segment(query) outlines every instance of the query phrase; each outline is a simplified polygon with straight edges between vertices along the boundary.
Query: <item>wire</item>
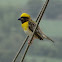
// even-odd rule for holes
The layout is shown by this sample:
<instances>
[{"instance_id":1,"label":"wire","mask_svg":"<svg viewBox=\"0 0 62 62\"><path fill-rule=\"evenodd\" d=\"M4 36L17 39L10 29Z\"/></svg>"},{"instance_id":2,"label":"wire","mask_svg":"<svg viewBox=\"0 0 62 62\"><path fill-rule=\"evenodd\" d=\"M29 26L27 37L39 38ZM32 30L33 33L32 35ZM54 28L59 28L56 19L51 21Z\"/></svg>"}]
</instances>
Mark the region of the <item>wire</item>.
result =
<instances>
[{"instance_id":1,"label":"wire","mask_svg":"<svg viewBox=\"0 0 62 62\"><path fill-rule=\"evenodd\" d=\"M40 13L42 15L39 15L38 20L38 21L34 30L32 36L30 40L30 44L33 39L34 35L34 34L39 24L44 13L47 6L49 2L49 0L46 0L46 1ZM27 45L27 46L24 53L20 62L23 62L27 52L30 46L31 45Z\"/></svg>"},{"instance_id":2,"label":"wire","mask_svg":"<svg viewBox=\"0 0 62 62\"><path fill-rule=\"evenodd\" d=\"M28 35L25 40L17 53L12 62L15 62L20 53L26 42L29 37Z\"/></svg>"}]
</instances>

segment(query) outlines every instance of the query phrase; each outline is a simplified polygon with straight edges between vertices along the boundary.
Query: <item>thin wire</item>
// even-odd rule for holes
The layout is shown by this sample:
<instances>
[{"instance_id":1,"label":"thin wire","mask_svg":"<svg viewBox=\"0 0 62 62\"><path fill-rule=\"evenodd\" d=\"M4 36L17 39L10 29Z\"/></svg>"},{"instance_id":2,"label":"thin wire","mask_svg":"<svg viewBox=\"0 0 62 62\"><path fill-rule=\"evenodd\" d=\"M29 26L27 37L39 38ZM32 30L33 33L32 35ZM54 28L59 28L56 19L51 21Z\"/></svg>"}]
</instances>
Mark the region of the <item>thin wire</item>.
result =
<instances>
[{"instance_id":1,"label":"thin wire","mask_svg":"<svg viewBox=\"0 0 62 62\"><path fill-rule=\"evenodd\" d=\"M23 43L19 50L14 58L12 62L15 62L21 51L25 44L28 39L28 36L27 36L25 41ZM37 23L39 16L40 18L41 11L40 11L39 15L37 17L36 21ZM27 48L26 47L26 49L27 49Z\"/></svg>"},{"instance_id":2,"label":"thin wire","mask_svg":"<svg viewBox=\"0 0 62 62\"><path fill-rule=\"evenodd\" d=\"M37 17L36 22L37 22L41 15L43 9L46 3L46 1L43 7L40 11L38 16Z\"/></svg>"},{"instance_id":3,"label":"thin wire","mask_svg":"<svg viewBox=\"0 0 62 62\"><path fill-rule=\"evenodd\" d=\"M28 35L25 40L17 53L14 58L12 62L15 62L21 51L29 37ZM40 18L41 11L40 11L39 15L37 17L36 21L37 23L39 16ZM27 47L26 49L28 49Z\"/></svg>"},{"instance_id":4,"label":"thin wire","mask_svg":"<svg viewBox=\"0 0 62 62\"><path fill-rule=\"evenodd\" d=\"M34 34L39 24L44 13L47 6L49 2L49 0L46 0L46 1L42 9L41 14L39 19L33 32L32 36L30 40L30 44L33 39L34 35ZM30 46L31 45L27 45L27 46L24 53L20 62L23 62L27 52Z\"/></svg>"},{"instance_id":5,"label":"thin wire","mask_svg":"<svg viewBox=\"0 0 62 62\"><path fill-rule=\"evenodd\" d=\"M26 42L29 37L28 35L25 40L17 53L12 62L15 62L20 53Z\"/></svg>"},{"instance_id":6,"label":"thin wire","mask_svg":"<svg viewBox=\"0 0 62 62\"><path fill-rule=\"evenodd\" d=\"M27 36L25 41L23 43L19 50L14 58L12 62L15 62L21 51L25 44L28 39L28 36ZM40 11L39 15L37 17L36 22L37 22L39 18L42 11ZM27 49L27 48L26 47L26 49Z\"/></svg>"}]
</instances>

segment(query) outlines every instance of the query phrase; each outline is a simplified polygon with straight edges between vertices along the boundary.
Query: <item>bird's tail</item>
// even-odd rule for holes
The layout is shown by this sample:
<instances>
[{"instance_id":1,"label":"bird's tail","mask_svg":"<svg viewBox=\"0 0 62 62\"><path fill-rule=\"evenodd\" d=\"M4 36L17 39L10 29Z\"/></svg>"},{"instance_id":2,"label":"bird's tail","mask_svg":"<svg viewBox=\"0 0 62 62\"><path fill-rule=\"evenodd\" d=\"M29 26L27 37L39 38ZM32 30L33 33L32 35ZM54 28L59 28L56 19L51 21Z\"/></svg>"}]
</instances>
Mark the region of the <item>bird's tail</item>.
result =
<instances>
[{"instance_id":1,"label":"bird's tail","mask_svg":"<svg viewBox=\"0 0 62 62\"><path fill-rule=\"evenodd\" d=\"M47 39L53 42L54 44L54 41L50 38L44 34L43 33L43 38Z\"/></svg>"}]
</instances>

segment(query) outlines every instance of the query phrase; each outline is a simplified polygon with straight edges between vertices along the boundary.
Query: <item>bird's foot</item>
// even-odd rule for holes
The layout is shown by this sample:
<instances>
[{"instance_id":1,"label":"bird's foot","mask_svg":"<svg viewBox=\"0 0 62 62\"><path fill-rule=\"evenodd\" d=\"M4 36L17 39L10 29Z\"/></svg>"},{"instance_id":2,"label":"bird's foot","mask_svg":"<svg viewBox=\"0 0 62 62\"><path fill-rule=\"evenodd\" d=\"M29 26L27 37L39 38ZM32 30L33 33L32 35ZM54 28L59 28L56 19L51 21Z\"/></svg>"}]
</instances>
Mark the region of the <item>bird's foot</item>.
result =
<instances>
[{"instance_id":1,"label":"bird's foot","mask_svg":"<svg viewBox=\"0 0 62 62\"><path fill-rule=\"evenodd\" d=\"M32 40L31 43L29 39L28 41L28 45L31 45L32 44Z\"/></svg>"}]
</instances>

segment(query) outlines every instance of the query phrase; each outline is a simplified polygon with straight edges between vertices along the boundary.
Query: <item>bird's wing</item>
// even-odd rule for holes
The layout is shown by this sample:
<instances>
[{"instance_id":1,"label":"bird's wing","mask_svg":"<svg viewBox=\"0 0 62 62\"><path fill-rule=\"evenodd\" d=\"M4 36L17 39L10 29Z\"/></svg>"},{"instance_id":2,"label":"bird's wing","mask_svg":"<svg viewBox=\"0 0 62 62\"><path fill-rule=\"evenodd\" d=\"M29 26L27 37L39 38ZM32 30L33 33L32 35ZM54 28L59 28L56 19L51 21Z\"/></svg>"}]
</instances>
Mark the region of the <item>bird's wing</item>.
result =
<instances>
[{"instance_id":1,"label":"bird's wing","mask_svg":"<svg viewBox=\"0 0 62 62\"><path fill-rule=\"evenodd\" d=\"M49 40L53 42L54 44L54 41L49 37L45 35L42 31L39 26L38 27L35 32L35 35L41 40L42 39L43 41L44 38ZM34 28L35 29L36 24L37 23L31 20L30 22L29 20L29 28L33 33Z\"/></svg>"},{"instance_id":2,"label":"bird's wing","mask_svg":"<svg viewBox=\"0 0 62 62\"><path fill-rule=\"evenodd\" d=\"M36 22L35 22L31 20L29 22L29 28L33 33L33 29L34 30L36 26ZM39 27L38 27L35 32L35 35L41 40L42 39L43 41L42 34L39 29Z\"/></svg>"}]
</instances>

